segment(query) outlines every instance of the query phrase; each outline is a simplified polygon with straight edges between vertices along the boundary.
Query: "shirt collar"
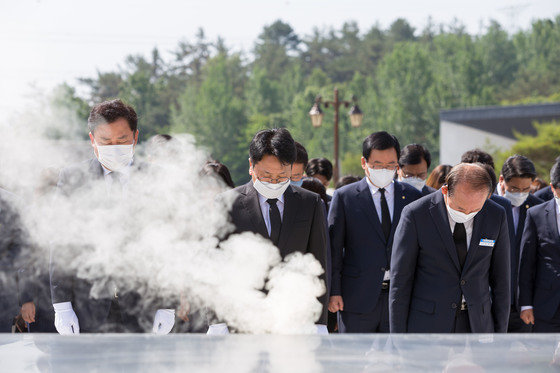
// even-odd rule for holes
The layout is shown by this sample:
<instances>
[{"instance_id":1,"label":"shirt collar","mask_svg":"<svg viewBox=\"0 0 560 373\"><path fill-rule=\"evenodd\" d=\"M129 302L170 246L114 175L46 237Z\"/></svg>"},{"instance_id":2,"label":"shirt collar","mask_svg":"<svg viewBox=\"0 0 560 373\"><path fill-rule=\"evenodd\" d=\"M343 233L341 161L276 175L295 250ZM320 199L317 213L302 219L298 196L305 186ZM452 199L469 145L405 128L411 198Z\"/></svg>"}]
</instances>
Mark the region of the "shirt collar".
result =
<instances>
[{"instance_id":1,"label":"shirt collar","mask_svg":"<svg viewBox=\"0 0 560 373\"><path fill-rule=\"evenodd\" d=\"M258 194L260 204L262 205L267 202L268 199L257 192L257 196ZM279 202L283 204L284 202L284 192L278 199Z\"/></svg>"},{"instance_id":2,"label":"shirt collar","mask_svg":"<svg viewBox=\"0 0 560 373\"><path fill-rule=\"evenodd\" d=\"M464 224L465 229L469 229L473 226L475 217L477 216L474 217L465 223ZM446 211L451 228L454 229L456 223L452 218L448 211Z\"/></svg>"},{"instance_id":3,"label":"shirt collar","mask_svg":"<svg viewBox=\"0 0 560 373\"><path fill-rule=\"evenodd\" d=\"M366 176L367 183L370 190L373 196L379 189L379 188L373 185L370 179ZM393 194L394 188L394 181L393 181L383 189L385 189L385 195L389 194Z\"/></svg>"},{"instance_id":4,"label":"shirt collar","mask_svg":"<svg viewBox=\"0 0 560 373\"><path fill-rule=\"evenodd\" d=\"M133 162L132 160L123 170L122 170L118 172L124 175L124 177L128 177L130 176L131 168L132 168L131 166ZM102 167L104 175L105 176L109 175L112 171L108 169L102 164L100 163Z\"/></svg>"},{"instance_id":5,"label":"shirt collar","mask_svg":"<svg viewBox=\"0 0 560 373\"><path fill-rule=\"evenodd\" d=\"M559 204L555 201L556 210L556 214L560 216L560 208Z\"/></svg>"}]
</instances>

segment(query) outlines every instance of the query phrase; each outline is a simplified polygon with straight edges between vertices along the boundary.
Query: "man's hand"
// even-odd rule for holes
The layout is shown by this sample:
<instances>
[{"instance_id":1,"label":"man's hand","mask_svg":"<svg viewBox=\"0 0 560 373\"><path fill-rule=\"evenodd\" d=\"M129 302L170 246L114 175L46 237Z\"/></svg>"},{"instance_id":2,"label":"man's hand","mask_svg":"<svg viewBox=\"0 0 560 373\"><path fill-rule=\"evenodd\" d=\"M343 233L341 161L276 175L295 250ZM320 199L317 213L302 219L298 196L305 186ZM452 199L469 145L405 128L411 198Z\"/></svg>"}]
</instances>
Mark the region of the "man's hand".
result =
<instances>
[{"instance_id":1,"label":"man's hand","mask_svg":"<svg viewBox=\"0 0 560 373\"><path fill-rule=\"evenodd\" d=\"M527 309L523 311L522 311L520 315L520 317L526 325L527 324L533 324L533 326L535 321L534 316L533 309Z\"/></svg>"},{"instance_id":2,"label":"man's hand","mask_svg":"<svg viewBox=\"0 0 560 373\"><path fill-rule=\"evenodd\" d=\"M333 313L335 313L338 311L343 311L344 307L342 296L331 296L329 302L328 310Z\"/></svg>"},{"instance_id":3,"label":"man's hand","mask_svg":"<svg viewBox=\"0 0 560 373\"><path fill-rule=\"evenodd\" d=\"M189 320L188 314L190 313L190 303L189 303L184 295L181 295L180 300L180 305L178 309L176 311L176 315L181 319L186 322L190 321Z\"/></svg>"},{"instance_id":4,"label":"man's hand","mask_svg":"<svg viewBox=\"0 0 560 373\"><path fill-rule=\"evenodd\" d=\"M20 311L23 318L25 322L30 323L36 322L35 321L35 306L33 302L28 302L23 304Z\"/></svg>"}]
</instances>

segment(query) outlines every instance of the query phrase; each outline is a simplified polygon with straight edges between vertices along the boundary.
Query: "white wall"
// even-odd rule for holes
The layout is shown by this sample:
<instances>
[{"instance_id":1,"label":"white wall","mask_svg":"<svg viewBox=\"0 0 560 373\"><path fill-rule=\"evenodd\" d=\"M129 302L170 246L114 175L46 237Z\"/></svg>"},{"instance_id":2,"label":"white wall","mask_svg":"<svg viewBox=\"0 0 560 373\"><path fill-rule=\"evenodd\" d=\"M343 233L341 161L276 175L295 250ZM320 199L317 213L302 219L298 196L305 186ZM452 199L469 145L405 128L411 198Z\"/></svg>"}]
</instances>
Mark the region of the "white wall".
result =
<instances>
[{"instance_id":1,"label":"white wall","mask_svg":"<svg viewBox=\"0 0 560 373\"><path fill-rule=\"evenodd\" d=\"M461 124L447 121L440 121L440 164L447 164L454 165L460 162L461 155L466 151L477 148L493 153L497 150L504 150L510 148L517 140L502 136L469 127Z\"/></svg>"}]
</instances>

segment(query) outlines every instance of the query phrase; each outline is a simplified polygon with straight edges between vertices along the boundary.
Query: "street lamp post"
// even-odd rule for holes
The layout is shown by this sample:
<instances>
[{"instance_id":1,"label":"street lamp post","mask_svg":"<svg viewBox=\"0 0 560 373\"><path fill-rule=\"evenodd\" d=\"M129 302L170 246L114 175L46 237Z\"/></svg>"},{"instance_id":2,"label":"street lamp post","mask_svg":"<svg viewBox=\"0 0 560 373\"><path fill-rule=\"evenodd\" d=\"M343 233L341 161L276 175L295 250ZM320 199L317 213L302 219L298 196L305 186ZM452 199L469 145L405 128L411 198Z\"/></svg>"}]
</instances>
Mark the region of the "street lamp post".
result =
<instances>
[{"instance_id":1,"label":"street lamp post","mask_svg":"<svg viewBox=\"0 0 560 373\"><path fill-rule=\"evenodd\" d=\"M349 114L352 127L358 127L362 124L363 115L356 102L356 97L352 96L352 101L339 100L338 89L334 88L334 101L323 101L321 96L317 96L314 104L309 113L313 127L319 127L322 125L323 113L321 109L321 103L327 109L331 104L334 108L334 153L333 178L335 182L338 182L339 176L339 107L342 105L347 108L352 104Z\"/></svg>"}]
</instances>

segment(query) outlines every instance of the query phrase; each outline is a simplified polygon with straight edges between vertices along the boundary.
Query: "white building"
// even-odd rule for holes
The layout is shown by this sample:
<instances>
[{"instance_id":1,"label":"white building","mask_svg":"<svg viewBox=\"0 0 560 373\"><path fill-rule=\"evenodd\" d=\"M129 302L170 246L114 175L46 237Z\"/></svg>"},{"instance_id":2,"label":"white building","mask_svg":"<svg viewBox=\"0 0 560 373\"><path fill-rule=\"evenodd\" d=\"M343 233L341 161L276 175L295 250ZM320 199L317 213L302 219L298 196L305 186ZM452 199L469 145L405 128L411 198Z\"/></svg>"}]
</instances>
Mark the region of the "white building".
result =
<instances>
[{"instance_id":1,"label":"white building","mask_svg":"<svg viewBox=\"0 0 560 373\"><path fill-rule=\"evenodd\" d=\"M461 155L466 151L477 148L493 153L498 150L505 150L511 147L516 141L514 132L525 134L535 134L534 122L540 123L555 120L560 120L560 103L494 107L480 107L463 109L445 110L440 111L440 163L454 165L460 162Z\"/></svg>"}]
</instances>

